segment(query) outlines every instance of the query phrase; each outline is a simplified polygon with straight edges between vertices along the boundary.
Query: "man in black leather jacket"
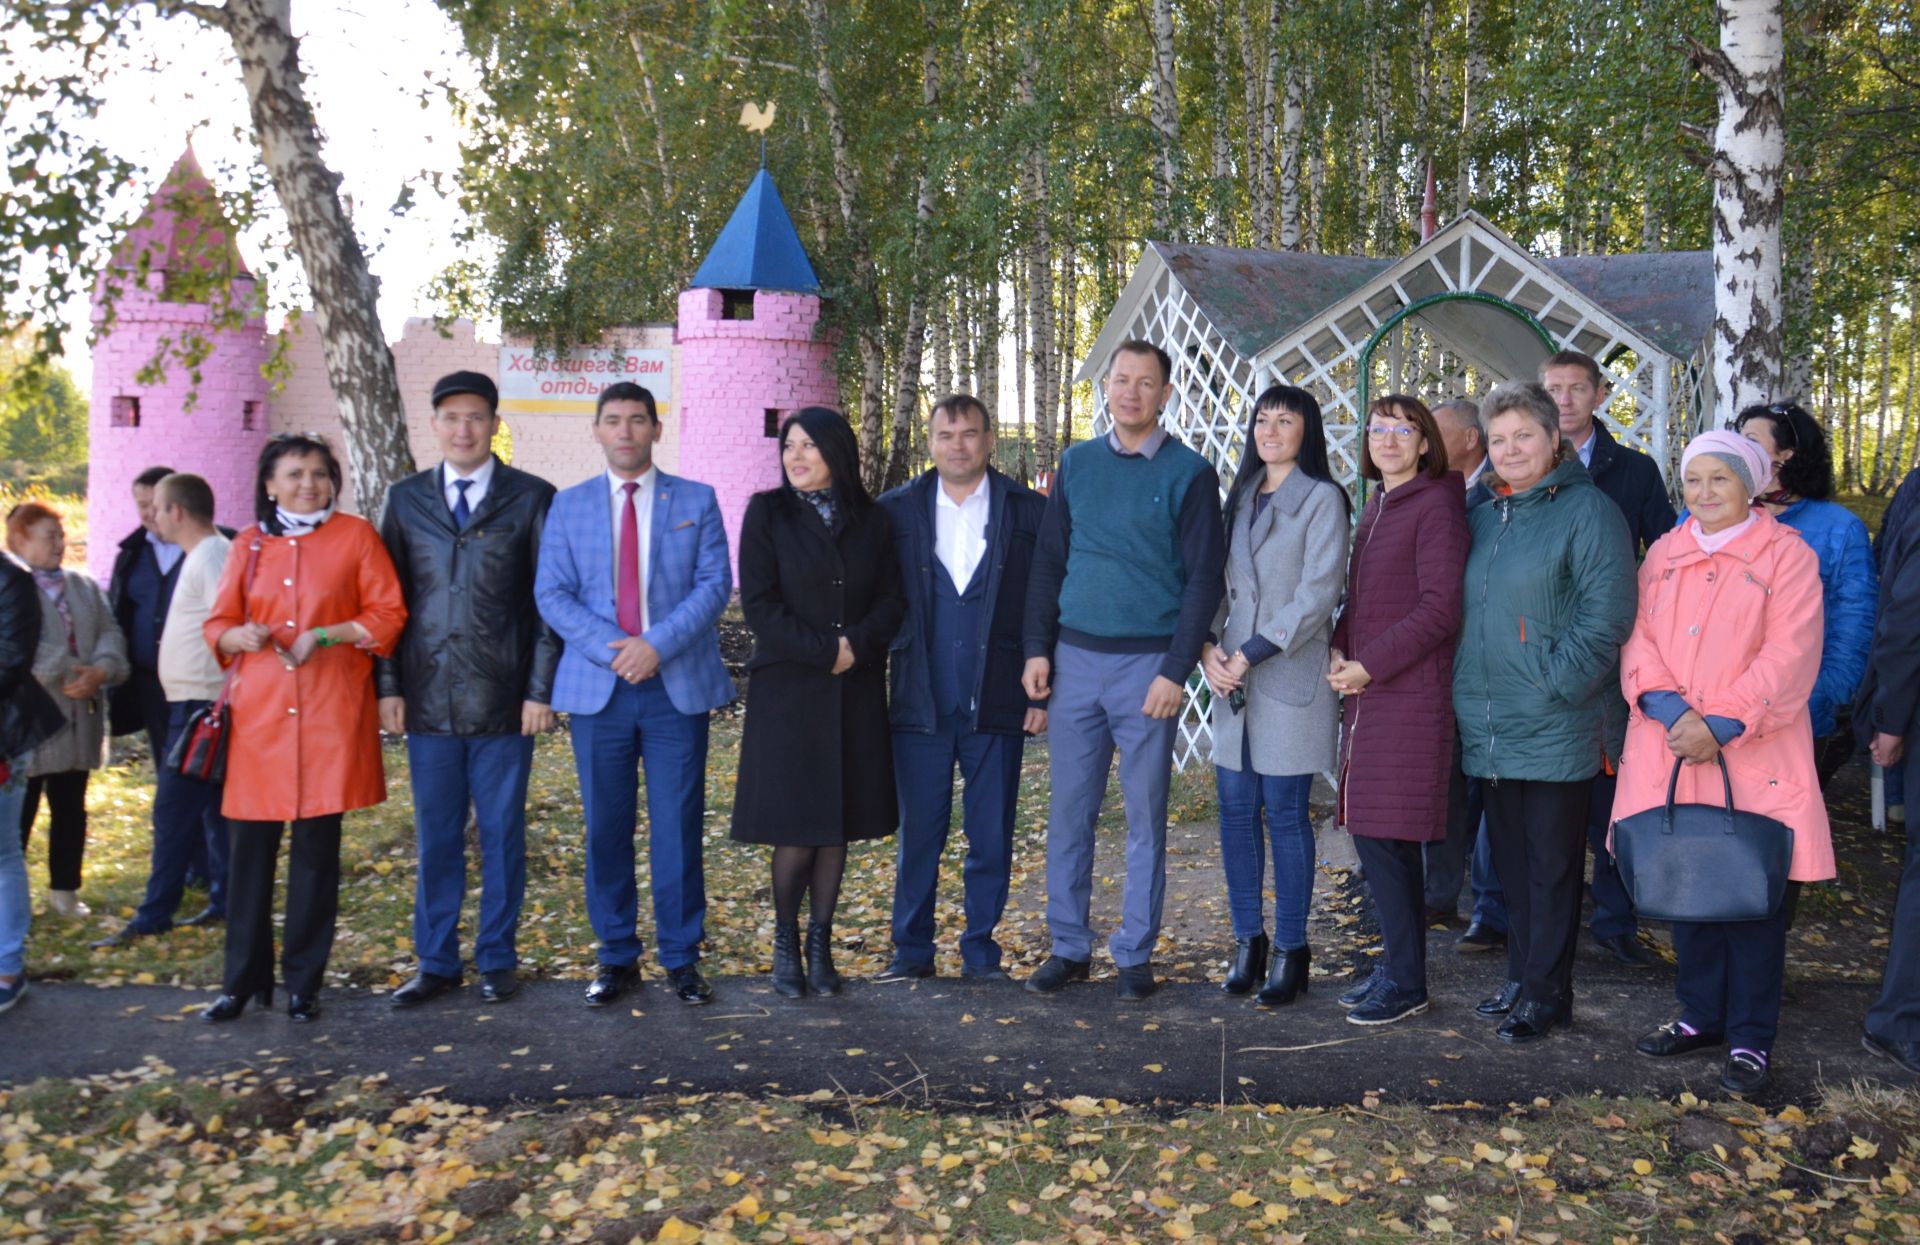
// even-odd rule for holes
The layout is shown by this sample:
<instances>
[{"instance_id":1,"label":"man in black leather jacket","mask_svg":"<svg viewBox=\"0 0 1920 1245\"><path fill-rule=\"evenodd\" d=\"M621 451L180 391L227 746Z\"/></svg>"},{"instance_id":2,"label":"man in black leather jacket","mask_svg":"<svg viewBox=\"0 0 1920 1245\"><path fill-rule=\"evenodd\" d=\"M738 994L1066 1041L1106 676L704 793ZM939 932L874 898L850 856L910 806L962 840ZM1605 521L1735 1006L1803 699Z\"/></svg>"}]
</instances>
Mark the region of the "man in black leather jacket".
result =
<instances>
[{"instance_id":1,"label":"man in black leather jacket","mask_svg":"<svg viewBox=\"0 0 1920 1245\"><path fill-rule=\"evenodd\" d=\"M33 676L32 668L42 626L42 612L32 574L10 555L0 551L0 1013L10 1009L26 991L23 954L30 918L28 885L23 843L17 830L27 783L27 763L32 749L64 724L60 710Z\"/></svg>"},{"instance_id":2,"label":"man in black leather jacket","mask_svg":"<svg viewBox=\"0 0 1920 1245\"><path fill-rule=\"evenodd\" d=\"M391 997L395 1007L414 1007L462 984L458 923L466 889L464 839L469 806L477 823L482 861L482 896L473 952L486 1002L503 1001L517 991L515 938L525 879L525 804L535 736L553 726L552 685L562 643L533 607L534 570L553 485L498 461L489 448L498 427L496 385L478 372L456 372L435 383L431 427L443 453L443 463L404 480L390 491L381 530L406 596L409 620L395 655L376 667L383 730L407 735L419 856L414 927L418 974Z\"/></svg>"}]
</instances>

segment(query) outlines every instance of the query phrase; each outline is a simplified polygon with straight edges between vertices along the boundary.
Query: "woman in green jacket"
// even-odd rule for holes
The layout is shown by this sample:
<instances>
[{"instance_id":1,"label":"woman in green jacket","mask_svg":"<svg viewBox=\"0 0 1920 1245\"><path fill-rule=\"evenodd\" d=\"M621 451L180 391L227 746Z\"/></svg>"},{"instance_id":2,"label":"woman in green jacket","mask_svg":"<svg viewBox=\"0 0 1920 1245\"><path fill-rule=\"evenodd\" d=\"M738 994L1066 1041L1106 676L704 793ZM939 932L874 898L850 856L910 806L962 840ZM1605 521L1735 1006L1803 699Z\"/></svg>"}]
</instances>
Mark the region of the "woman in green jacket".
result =
<instances>
[{"instance_id":1,"label":"woman in green jacket","mask_svg":"<svg viewBox=\"0 0 1920 1245\"><path fill-rule=\"evenodd\" d=\"M1465 574L1465 605L1452 685L1465 773L1483 780L1489 839L1510 912L1507 982L1476 1009L1486 1017L1504 1017L1496 1035L1509 1045L1535 1041L1570 1018L1590 785L1605 763L1605 698L1616 675L1619 649L1631 632L1636 608L1635 564L1628 530L1618 508L1595 486L1560 432L1555 401L1535 382L1510 382L1495 389L1482 408L1494 499L1468 513L1472 543Z\"/></svg>"}]
</instances>

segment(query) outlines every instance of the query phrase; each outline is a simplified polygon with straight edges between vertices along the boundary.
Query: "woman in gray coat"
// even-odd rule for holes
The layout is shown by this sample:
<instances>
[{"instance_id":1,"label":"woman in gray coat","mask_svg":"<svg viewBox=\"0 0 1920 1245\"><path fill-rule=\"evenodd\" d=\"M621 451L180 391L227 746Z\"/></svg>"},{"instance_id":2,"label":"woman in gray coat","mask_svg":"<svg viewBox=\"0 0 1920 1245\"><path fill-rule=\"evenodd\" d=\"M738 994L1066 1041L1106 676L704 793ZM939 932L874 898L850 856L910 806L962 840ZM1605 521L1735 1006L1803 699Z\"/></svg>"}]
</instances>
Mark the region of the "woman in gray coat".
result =
<instances>
[{"instance_id":1,"label":"woman in gray coat","mask_svg":"<svg viewBox=\"0 0 1920 1245\"><path fill-rule=\"evenodd\" d=\"M101 587L84 572L62 570L66 535L59 515L46 505L30 502L15 507L7 517L7 548L29 566L39 591L42 624L32 672L60 708L65 723L34 749L19 830L24 851L44 793L50 808L48 906L55 914L84 918L90 911L78 898L86 833L86 789L90 771L105 763L108 689L126 680L130 670L124 639Z\"/></svg>"},{"instance_id":2,"label":"woman in gray coat","mask_svg":"<svg viewBox=\"0 0 1920 1245\"><path fill-rule=\"evenodd\" d=\"M1226 503L1227 595L1201 659L1213 695L1211 709L1223 862L1236 951L1223 991L1243 996L1266 976L1256 1000L1262 1007L1290 1003L1306 988L1310 956L1305 929L1314 876L1315 840L1307 803L1314 775L1335 765L1338 705L1327 679L1329 637L1346 578L1351 502L1330 474L1322 414L1316 399L1303 389L1277 384L1258 396L1245 434L1241 462ZM1264 914L1265 855L1271 843L1276 927L1270 944Z\"/></svg>"}]
</instances>

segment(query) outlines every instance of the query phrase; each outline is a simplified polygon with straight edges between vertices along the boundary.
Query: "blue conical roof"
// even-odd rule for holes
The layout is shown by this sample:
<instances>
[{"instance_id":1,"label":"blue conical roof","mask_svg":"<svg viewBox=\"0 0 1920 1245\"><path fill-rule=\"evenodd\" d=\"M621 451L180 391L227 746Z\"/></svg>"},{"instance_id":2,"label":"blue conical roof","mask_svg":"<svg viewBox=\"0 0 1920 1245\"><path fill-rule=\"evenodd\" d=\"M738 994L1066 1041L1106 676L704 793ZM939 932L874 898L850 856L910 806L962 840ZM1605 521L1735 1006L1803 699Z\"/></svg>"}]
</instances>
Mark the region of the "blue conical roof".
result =
<instances>
[{"instance_id":1,"label":"blue conical roof","mask_svg":"<svg viewBox=\"0 0 1920 1245\"><path fill-rule=\"evenodd\" d=\"M792 221L767 170L763 167L755 176L694 277L692 285L697 288L766 290L813 294L820 294L819 283Z\"/></svg>"}]
</instances>

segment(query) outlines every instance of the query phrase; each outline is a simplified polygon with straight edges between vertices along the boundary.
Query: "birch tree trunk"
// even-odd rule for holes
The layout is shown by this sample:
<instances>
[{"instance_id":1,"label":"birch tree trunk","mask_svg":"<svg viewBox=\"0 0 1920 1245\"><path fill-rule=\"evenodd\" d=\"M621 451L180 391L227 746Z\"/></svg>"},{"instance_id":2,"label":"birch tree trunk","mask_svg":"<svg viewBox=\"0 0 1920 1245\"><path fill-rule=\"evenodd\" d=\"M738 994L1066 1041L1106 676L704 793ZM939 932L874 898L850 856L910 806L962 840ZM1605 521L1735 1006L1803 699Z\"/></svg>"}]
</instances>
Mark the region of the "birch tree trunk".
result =
<instances>
[{"instance_id":1,"label":"birch tree trunk","mask_svg":"<svg viewBox=\"0 0 1920 1245\"><path fill-rule=\"evenodd\" d=\"M1285 74L1285 90L1280 142L1279 181L1280 218L1276 241L1280 250L1302 250L1304 237L1301 206L1301 150L1305 121L1306 99L1306 78L1304 69L1299 62L1300 51L1297 47Z\"/></svg>"},{"instance_id":2,"label":"birch tree trunk","mask_svg":"<svg viewBox=\"0 0 1920 1245\"><path fill-rule=\"evenodd\" d=\"M674 198L672 172L667 153L665 131L661 123L656 100L654 83L649 60L644 43L637 32L630 32L628 38L639 67L644 111L653 128L656 157L660 173L660 187L662 199L670 204Z\"/></svg>"},{"instance_id":3,"label":"birch tree trunk","mask_svg":"<svg viewBox=\"0 0 1920 1245\"><path fill-rule=\"evenodd\" d=\"M1270 179L1271 161L1271 113L1262 93L1262 62L1252 14L1257 0L1240 0L1239 21L1245 103L1246 160L1245 165L1253 242L1257 246L1272 233L1273 201ZM1267 39L1274 39L1275 33L1270 23L1266 31Z\"/></svg>"},{"instance_id":4,"label":"birch tree trunk","mask_svg":"<svg viewBox=\"0 0 1920 1245\"><path fill-rule=\"evenodd\" d=\"M1713 372L1721 425L1743 406L1771 401L1782 372L1783 310L1781 237L1784 142L1782 0L1718 0L1720 46L1714 50L1688 38L1689 58L1716 87L1719 108L1711 167L1713 178L1713 247L1716 283L1716 313L1713 337Z\"/></svg>"},{"instance_id":5,"label":"birch tree trunk","mask_svg":"<svg viewBox=\"0 0 1920 1245\"><path fill-rule=\"evenodd\" d=\"M929 323L929 348L932 353L932 386L937 399L953 392L952 359L950 341L950 299L946 285L943 280L930 300Z\"/></svg>"},{"instance_id":6,"label":"birch tree trunk","mask_svg":"<svg viewBox=\"0 0 1920 1245\"><path fill-rule=\"evenodd\" d=\"M1058 462L1058 446L1072 443L1073 384L1072 379L1078 361L1077 278L1074 248L1070 246L1064 249L1062 283L1064 287L1058 343L1060 361L1057 376L1058 406L1060 413L1059 433L1054 456L1040 459L1036 469L1052 470Z\"/></svg>"},{"instance_id":7,"label":"birch tree trunk","mask_svg":"<svg viewBox=\"0 0 1920 1245\"><path fill-rule=\"evenodd\" d=\"M1179 181L1180 141L1173 11L1173 0L1152 0L1153 81L1152 122L1158 136L1159 158L1154 167L1152 222L1155 237L1172 239L1173 235L1173 204Z\"/></svg>"},{"instance_id":8,"label":"birch tree trunk","mask_svg":"<svg viewBox=\"0 0 1920 1245\"><path fill-rule=\"evenodd\" d=\"M815 80L827 122L832 173L842 224L848 241L855 284L865 299L876 300L877 275L858 215L856 197L857 176L849 146L846 124L833 73L825 0L805 0L806 19L815 62ZM885 364L877 300L855 335L862 367L858 429L863 473L873 485L883 478L883 459Z\"/></svg>"},{"instance_id":9,"label":"birch tree trunk","mask_svg":"<svg viewBox=\"0 0 1920 1245\"><path fill-rule=\"evenodd\" d=\"M908 309L898 362L886 470L881 483L889 489L907 481L919 437L919 415L922 364L924 359L927 292L925 277L928 235L933 227L934 202L933 159L924 135L916 187L915 220L911 234ZM929 19L929 40L923 53L923 104L927 121L934 120L940 92L939 44Z\"/></svg>"},{"instance_id":10,"label":"birch tree trunk","mask_svg":"<svg viewBox=\"0 0 1920 1245\"><path fill-rule=\"evenodd\" d=\"M1051 207L1046 166L1049 144L1045 130L1033 134L1021 168L1022 194L1035 216L1025 254L1026 321L1031 338L1031 356L1035 361L1035 456L1042 462L1050 462L1056 447L1051 375L1054 357L1051 264L1052 239L1050 215ZM1028 110L1037 109L1039 65L1035 31L1024 44L1017 86L1017 101ZM1220 127L1219 141L1225 140L1225 124Z\"/></svg>"},{"instance_id":11,"label":"birch tree trunk","mask_svg":"<svg viewBox=\"0 0 1920 1245\"><path fill-rule=\"evenodd\" d=\"M1478 90L1487 77L1487 59L1481 41L1481 12L1486 0L1468 0L1465 6L1464 23L1465 52L1462 83L1462 100L1455 182L1455 215L1461 215L1471 209L1472 163L1477 134Z\"/></svg>"},{"instance_id":12,"label":"birch tree trunk","mask_svg":"<svg viewBox=\"0 0 1920 1245\"><path fill-rule=\"evenodd\" d=\"M228 36L238 59L260 155L287 218L292 249L300 261L312 296L329 383L340 415L347 453L345 466L359 513L378 524L389 488L414 470L394 361L378 319L377 284L337 192L341 178L324 163L316 120L306 97L297 41L291 33L290 0L229 0L224 6L196 5L190 11Z\"/></svg>"},{"instance_id":13,"label":"birch tree trunk","mask_svg":"<svg viewBox=\"0 0 1920 1245\"><path fill-rule=\"evenodd\" d=\"M1211 184L1209 194L1209 236L1216 245L1229 246L1235 244L1231 229L1233 217L1231 187L1232 169L1232 141L1230 107L1230 76L1227 69L1230 54L1229 11L1232 0L1219 0L1219 8L1213 23L1213 130L1211 138Z\"/></svg>"},{"instance_id":14,"label":"birch tree trunk","mask_svg":"<svg viewBox=\"0 0 1920 1245\"><path fill-rule=\"evenodd\" d=\"M1875 452L1873 456L1868 491L1877 495L1886 490L1889 460L1888 443L1888 425L1892 377L1892 307L1890 298L1883 302L1880 309L1877 335L1880 339Z\"/></svg>"},{"instance_id":15,"label":"birch tree trunk","mask_svg":"<svg viewBox=\"0 0 1920 1245\"><path fill-rule=\"evenodd\" d=\"M1907 449L1913 430L1915 406L1916 370L1920 368L1920 310L1913 306L1914 284L1909 280L1906 290L1908 310L1908 347L1902 417L1896 448L1896 476L1902 479L1917 455ZM1899 482L1898 478L1894 482L1896 488Z\"/></svg>"}]
</instances>

